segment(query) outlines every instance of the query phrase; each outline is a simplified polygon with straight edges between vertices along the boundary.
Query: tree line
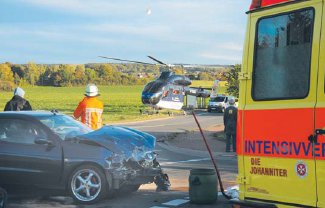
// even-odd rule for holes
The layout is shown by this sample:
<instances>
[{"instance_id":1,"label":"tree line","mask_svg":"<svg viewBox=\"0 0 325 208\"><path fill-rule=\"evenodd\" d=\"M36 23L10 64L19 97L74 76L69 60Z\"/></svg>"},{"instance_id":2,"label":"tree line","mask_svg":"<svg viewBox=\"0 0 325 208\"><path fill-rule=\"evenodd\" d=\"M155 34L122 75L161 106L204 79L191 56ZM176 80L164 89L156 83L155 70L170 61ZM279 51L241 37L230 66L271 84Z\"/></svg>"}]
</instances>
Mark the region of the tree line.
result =
<instances>
[{"instance_id":1,"label":"tree line","mask_svg":"<svg viewBox=\"0 0 325 208\"><path fill-rule=\"evenodd\" d=\"M0 90L12 90L16 86L24 86L29 85L62 87L73 86L82 86L90 83L94 83L100 85L142 85L147 83L157 77L161 71L166 70L166 67L157 65L127 64L98 63L90 64L38 64L31 62L24 64L14 64L8 62L0 64ZM227 79L226 75L230 69L217 69L203 70L198 68L195 72L186 73L186 70L178 67L172 69L177 74L185 74L192 80L213 80L217 79L223 81Z\"/></svg>"},{"instance_id":2,"label":"tree line","mask_svg":"<svg viewBox=\"0 0 325 208\"><path fill-rule=\"evenodd\" d=\"M27 85L50 86L62 87L67 86L77 86L84 85L88 83L95 83L101 85L141 85L146 83L154 78L154 72L138 78L137 74L125 73L115 65L109 64L90 64L86 65L82 64L78 65L68 64L61 64L49 65L37 64L30 62L27 64L16 64L6 63L0 64L0 88L4 90L14 85L18 85L22 86Z\"/></svg>"}]
</instances>

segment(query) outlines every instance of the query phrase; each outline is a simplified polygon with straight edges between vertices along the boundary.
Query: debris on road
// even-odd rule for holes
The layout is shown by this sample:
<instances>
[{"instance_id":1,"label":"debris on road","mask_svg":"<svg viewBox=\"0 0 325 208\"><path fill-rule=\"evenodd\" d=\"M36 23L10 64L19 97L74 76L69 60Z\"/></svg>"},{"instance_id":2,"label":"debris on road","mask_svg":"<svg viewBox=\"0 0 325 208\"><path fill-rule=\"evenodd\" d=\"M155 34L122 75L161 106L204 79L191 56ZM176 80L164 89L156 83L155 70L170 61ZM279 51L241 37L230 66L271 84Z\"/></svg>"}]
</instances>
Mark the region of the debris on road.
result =
<instances>
[{"instance_id":1,"label":"debris on road","mask_svg":"<svg viewBox=\"0 0 325 208\"><path fill-rule=\"evenodd\" d=\"M226 190L226 195L227 195L232 199L239 199L239 187L237 184L236 186L228 187Z\"/></svg>"}]
</instances>

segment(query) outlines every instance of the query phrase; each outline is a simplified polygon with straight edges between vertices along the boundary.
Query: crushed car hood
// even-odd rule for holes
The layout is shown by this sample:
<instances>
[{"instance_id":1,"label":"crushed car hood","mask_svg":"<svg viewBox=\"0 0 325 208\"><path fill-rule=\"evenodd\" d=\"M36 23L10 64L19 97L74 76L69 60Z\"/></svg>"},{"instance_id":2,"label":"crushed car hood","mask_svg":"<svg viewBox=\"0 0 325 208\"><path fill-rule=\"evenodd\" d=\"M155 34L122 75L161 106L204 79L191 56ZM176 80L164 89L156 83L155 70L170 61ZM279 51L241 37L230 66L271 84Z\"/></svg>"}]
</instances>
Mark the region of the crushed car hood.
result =
<instances>
[{"instance_id":1,"label":"crushed car hood","mask_svg":"<svg viewBox=\"0 0 325 208\"><path fill-rule=\"evenodd\" d=\"M126 127L118 126L105 126L100 129L83 135L79 135L78 138L81 140L86 140L95 142L97 144L106 148L114 153L124 155L126 159L132 158L136 160L143 158L146 153L154 150L156 142L156 138L150 134Z\"/></svg>"}]
</instances>

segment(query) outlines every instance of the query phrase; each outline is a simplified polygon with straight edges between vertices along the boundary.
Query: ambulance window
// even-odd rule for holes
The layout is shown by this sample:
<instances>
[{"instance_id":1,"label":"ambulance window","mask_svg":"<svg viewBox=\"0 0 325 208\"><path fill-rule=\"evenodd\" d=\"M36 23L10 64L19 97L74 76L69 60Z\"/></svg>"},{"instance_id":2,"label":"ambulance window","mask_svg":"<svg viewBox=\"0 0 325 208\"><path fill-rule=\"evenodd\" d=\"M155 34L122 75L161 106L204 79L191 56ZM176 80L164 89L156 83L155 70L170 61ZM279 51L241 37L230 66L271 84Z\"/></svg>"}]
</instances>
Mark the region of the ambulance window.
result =
<instances>
[{"instance_id":1,"label":"ambulance window","mask_svg":"<svg viewBox=\"0 0 325 208\"><path fill-rule=\"evenodd\" d=\"M310 68L312 39L314 16L314 9L305 9L275 16L268 17L260 19L257 24L256 30L255 53L253 75L253 79L252 96L254 100L268 100L304 98L308 95L309 89Z\"/></svg>"}]
</instances>

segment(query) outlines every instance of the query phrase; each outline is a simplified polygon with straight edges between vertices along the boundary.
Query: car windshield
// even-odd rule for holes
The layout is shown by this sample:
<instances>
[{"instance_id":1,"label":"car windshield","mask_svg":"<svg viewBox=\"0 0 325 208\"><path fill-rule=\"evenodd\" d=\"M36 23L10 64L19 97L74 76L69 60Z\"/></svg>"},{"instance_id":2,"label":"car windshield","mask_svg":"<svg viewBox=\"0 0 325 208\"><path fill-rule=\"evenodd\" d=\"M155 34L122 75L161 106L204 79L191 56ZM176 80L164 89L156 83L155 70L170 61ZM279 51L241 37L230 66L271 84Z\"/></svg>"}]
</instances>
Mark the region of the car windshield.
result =
<instances>
[{"instance_id":1,"label":"car windshield","mask_svg":"<svg viewBox=\"0 0 325 208\"><path fill-rule=\"evenodd\" d=\"M214 97L216 98L212 98L211 97L210 102L223 102L225 99L225 97Z\"/></svg>"},{"instance_id":2,"label":"car windshield","mask_svg":"<svg viewBox=\"0 0 325 208\"><path fill-rule=\"evenodd\" d=\"M72 138L76 136L88 133L92 131L90 128L79 122L68 116L64 115L49 115L47 116L39 116L37 117L41 122L47 126L57 134L61 139Z\"/></svg>"}]
</instances>

